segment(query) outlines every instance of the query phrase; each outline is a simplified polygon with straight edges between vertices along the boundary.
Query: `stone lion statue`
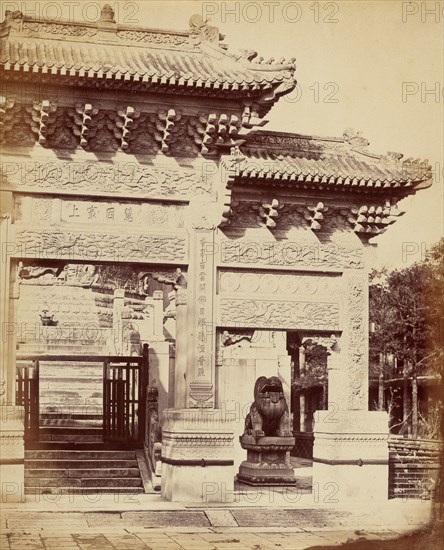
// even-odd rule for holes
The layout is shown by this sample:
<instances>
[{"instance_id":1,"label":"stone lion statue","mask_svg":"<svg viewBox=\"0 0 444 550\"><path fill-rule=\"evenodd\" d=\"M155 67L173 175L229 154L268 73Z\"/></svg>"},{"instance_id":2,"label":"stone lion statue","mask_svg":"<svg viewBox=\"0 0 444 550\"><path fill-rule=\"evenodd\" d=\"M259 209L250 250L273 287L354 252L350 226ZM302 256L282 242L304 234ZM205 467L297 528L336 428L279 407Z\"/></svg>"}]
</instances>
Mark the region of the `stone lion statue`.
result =
<instances>
[{"instance_id":1,"label":"stone lion statue","mask_svg":"<svg viewBox=\"0 0 444 550\"><path fill-rule=\"evenodd\" d=\"M254 389L254 401L251 406L250 411L245 420L245 435L252 435L255 437L267 436L292 437L293 435L290 429L288 406L284 395L282 383L277 376L273 376L269 378L262 376L257 379Z\"/></svg>"}]
</instances>

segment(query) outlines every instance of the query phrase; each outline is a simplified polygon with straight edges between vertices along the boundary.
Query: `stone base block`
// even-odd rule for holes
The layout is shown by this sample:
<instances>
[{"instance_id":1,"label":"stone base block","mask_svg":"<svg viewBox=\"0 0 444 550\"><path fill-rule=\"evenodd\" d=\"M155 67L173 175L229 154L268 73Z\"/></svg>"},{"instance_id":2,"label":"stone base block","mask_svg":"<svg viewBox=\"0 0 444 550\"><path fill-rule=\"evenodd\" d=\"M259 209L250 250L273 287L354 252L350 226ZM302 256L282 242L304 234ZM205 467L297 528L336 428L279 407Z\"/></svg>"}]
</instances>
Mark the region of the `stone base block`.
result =
<instances>
[{"instance_id":1,"label":"stone base block","mask_svg":"<svg viewBox=\"0 0 444 550\"><path fill-rule=\"evenodd\" d=\"M0 473L1 503L20 502L24 501L24 438L23 409L20 407L4 405L0 407L1 422L0 423Z\"/></svg>"},{"instance_id":2,"label":"stone base block","mask_svg":"<svg viewBox=\"0 0 444 550\"><path fill-rule=\"evenodd\" d=\"M195 465L187 466L163 463L162 472L162 496L168 500L173 502L194 503L229 503L234 501L234 465L210 466L203 466Z\"/></svg>"},{"instance_id":3,"label":"stone base block","mask_svg":"<svg viewBox=\"0 0 444 550\"><path fill-rule=\"evenodd\" d=\"M260 437L256 438L250 435L244 435L239 438L242 448L247 449L247 459L241 463L237 477L240 482L256 486L279 486L292 484L296 483L294 472L288 459L288 453L294 446L296 440L292 437Z\"/></svg>"},{"instance_id":4,"label":"stone base block","mask_svg":"<svg viewBox=\"0 0 444 550\"><path fill-rule=\"evenodd\" d=\"M388 499L388 464L389 460L388 443L388 416L386 412L350 411L344 411L338 412L334 415L327 411L316 411L315 416L313 460L313 486L316 486L321 498L327 498L326 502L336 502L351 499L381 502Z\"/></svg>"},{"instance_id":5,"label":"stone base block","mask_svg":"<svg viewBox=\"0 0 444 550\"><path fill-rule=\"evenodd\" d=\"M162 431L162 496L170 501L206 503L214 502L221 503L231 502L234 497L234 463L233 459L234 437L230 424L223 411L212 409L168 409L164 411Z\"/></svg>"}]
</instances>

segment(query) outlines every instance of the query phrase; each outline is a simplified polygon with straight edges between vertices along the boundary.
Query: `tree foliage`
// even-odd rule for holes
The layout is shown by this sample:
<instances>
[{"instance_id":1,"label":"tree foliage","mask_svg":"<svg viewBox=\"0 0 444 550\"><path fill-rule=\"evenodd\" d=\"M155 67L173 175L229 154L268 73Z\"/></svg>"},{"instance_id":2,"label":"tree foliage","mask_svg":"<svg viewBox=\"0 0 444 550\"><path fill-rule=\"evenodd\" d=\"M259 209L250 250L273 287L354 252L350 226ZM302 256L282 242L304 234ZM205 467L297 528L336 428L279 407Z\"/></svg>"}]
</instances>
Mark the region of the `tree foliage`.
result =
<instances>
[{"instance_id":1,"label":"tree foliage","mask_svg":"<svg viewBox=\"0 0 444 550\"><path fill-rule=\"evenodd\" d=\"M374 329L370 335L370 354L371 374L376 375L379 355L392 354L405 366L405 374L415 376L423 374L442 373L443 349L442 313L444 305L444 238L429 251L424 262L389 273L375 271L371 273L370 286L370 321Z\"/></svg>"}]
</instances>

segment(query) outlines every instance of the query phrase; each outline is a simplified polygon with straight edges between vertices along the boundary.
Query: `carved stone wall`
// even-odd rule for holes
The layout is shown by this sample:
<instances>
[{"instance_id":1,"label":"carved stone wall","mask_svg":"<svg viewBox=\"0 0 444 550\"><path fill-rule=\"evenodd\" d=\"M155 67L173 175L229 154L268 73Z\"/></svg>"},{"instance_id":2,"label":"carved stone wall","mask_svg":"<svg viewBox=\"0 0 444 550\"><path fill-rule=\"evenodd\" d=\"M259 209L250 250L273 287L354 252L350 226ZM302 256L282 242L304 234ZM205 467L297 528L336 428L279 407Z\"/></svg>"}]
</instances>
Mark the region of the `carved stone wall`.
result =
<instances>
[{"instance_id":1,"label":"carved stone wall","mask_svg":"<svg viewBox=\"0 0 444 550\"><path fill-rule=\"evenodd\" d=\"M187 239L183 235L163 233L154 233L104 232L64 230L41 230L22 228L17 224L16 229L16 241L14 249L9 252L13 257L26 258L45 258L76 259L88 261L95 260L153 263L163 262L186 263L187 253Z\"/></svg>"}]
</instances>

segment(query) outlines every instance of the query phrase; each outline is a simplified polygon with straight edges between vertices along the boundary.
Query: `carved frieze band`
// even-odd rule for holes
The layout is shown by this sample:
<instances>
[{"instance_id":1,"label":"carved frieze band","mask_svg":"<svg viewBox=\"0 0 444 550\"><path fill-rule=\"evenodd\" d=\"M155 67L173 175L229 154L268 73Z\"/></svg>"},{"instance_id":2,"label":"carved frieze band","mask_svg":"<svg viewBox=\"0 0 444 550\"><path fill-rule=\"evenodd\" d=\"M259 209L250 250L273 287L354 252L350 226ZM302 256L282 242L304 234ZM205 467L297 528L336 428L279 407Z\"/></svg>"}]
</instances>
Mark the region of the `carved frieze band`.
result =
<instances>
[{"instance_id":1,"label":"carved frieze band","mask_svg":"<svg viewBox=\"0 0 444 550\"><path fill-rule=\"evenodd\" d=\"M225 326L239 326L251 328L274 328L308 330L339 330L340 320L340 311L339 304L330 302L299 302L256 300L248 300L221 298L219 302L219 315L218 324Z\"/></svg>"},{"instance_id":2,"label":"carved frieze band","mask_svg":"<svg viewBox=\"0 0 444 550\"><path fill-rule=\"evenodd\" d=\"M271 266L320 268L353 269L360 269L364 267L364 251L361 246L329 241L324 243L320 241L303 243L289 240L281 241L265 241L241 239L231 240L221 240L220 247L220 263L241 266Z\"/></svg>"},{"instance_id":3,"label":"carved frieze band","mask_svg":"<svg viewBox=\"0 0 444 550\"><path fill-rule=\"evenodd\" d=\"M337 296L339 291L339 286L340 280L338 276L307 275L303 275L296 273L284 273L276 271L262 271L254 270L248 271L226 270L219 270L219 293L223 295L236 295L234 296L256 294L260 296L268 294L275 296L280 296L288 300L299 300L301 296L313 298L321 298Z\"/></svg>"},{"instance_id":4,"label":"carved frieze band","mask_svg":"<svg viewBox=\"0 0 444 550\"><path fill-rule=\"evenodd\" d=\"M46 258L77 259L89 261L94 260L100 260L134 262L166 262L185 263L187 256L187 242L185 236L174 234L136 233L132 234L119 232L110 233L46 230L38 231L17 226L15 244L9 252L11 256L25 258Z\"/></svg>"},{"instance_id":5,"label":"carved frieze band","mask_svg":"<svg viewBox=\"0 0 444 550\"><path fill-rule=\"evenodd\" d=\"M9 161L5 158L0 171L0 181L4 189L10 190L68 194L72 193L88 195L122 195L134 197L155 198L167 198L188 200L192 196L213 197L212 180L199 170L183 170L167 167L147 167L134 162L117 162L112 165L96 162L63 162Z\"/></svg>"}]
</instances>

